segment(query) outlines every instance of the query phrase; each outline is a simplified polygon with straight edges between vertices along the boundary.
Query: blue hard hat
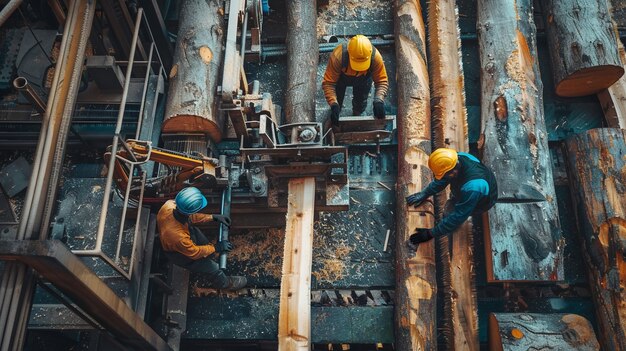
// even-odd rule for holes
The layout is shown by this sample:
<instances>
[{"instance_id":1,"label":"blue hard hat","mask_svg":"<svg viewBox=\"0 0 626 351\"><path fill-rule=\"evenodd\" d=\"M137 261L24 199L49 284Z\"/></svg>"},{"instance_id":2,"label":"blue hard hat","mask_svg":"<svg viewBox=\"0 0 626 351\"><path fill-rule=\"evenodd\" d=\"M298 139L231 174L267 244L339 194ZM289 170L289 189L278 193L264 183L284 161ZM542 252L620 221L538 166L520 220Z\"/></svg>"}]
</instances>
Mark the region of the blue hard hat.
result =
<instances>
[{"instance_id":1,"label":"blue hard hat","mask_svg":"<svg viewBox=\"0 0 626 351\"><path fill-rule=\"evenodd\" d=\"M176 204L178 211L185 215L190 215L195 213L201 210L207 206L207 201L203 194L202 194L200 190L194 187L189 187L181 190L177 195L175 199Z\"/></svg>"}]
</instances>

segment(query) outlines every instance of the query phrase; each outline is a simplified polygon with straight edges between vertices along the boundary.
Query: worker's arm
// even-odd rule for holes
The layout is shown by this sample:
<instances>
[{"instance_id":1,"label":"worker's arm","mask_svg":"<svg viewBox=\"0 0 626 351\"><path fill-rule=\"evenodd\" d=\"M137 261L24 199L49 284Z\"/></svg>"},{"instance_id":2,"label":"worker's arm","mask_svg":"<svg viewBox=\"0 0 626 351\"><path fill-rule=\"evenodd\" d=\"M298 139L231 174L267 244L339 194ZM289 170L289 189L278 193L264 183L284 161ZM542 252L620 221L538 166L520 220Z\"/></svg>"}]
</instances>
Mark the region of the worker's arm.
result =
<instances>
[{"instance_id":1,"label":"worker's arm","mask_svg":"<svg viewBox=\"0 0 626 351\"><path fill-rule=\"evenodd\" d=\"M382 56L378 50L377 50L372 63L372 79L375 85L375 89L374 100L378 99L383 102L388 90L388 78L384 62Z\"/></svg>"},{"instance_id":2,"label":"worker's arm","mask_svg":"<svg viewBox=\"0 0 626 351\"><path fill-rule=\"evenodd\" d=\"M442 191L449 185L449 181L444 178L443 178L439 180L433 180L427 187L422 190L422 193L424 193L426 197L431 196L437 194Z\"/></svg>"},{"instance_id":3,"label":"worker's arm","mask_svg":"<svg viewBox=\"0 0 626 351\"><path fill-rule=\"evenodd\" d=\"M476 179L465 183L461 189L461 197L451 213L445 216L432 230L432 235L436 237L450 233L463 224L472 213L481 199L489 193L489 187L487 182L482 179Z\"/></svg>"},{"instance_id":4,"label":"worker's arm","mask_svg":"<svg viewBox=\"0 0 626 351\"><path fill-rule=\"evenodd\" d=\"M190 223L194 225L198 225L207 223L213 221L213 215L209 214L200 213L196 213L189 216Z\"/></svg>"},{"instance_id":5,"label":"worker's arm","mask_svg":"<svg viewBox=\"0 0 626 351\"><path fill-rule=\"evenodd\" d=\"M323 78L322 87L327 103L330 105L337 103L336 86L341 74L342 65L341 60L342 51L342 47L340 44L331 54L327 65L325 73Z\"/></svg>"},{"instance_id":6,"label":"worker's arm","mask_svg":"<svg viewBox=\"0 0 626 351\"><path fill-rule=\"evenodd\" d=\"M196 245L191 239L188 235L184 236L181 236L181 238L176 244L176 251L194 260L202 259L210 255L215 252L214 246L210 244L204 245Z\"/></svg>"}]
</instances>

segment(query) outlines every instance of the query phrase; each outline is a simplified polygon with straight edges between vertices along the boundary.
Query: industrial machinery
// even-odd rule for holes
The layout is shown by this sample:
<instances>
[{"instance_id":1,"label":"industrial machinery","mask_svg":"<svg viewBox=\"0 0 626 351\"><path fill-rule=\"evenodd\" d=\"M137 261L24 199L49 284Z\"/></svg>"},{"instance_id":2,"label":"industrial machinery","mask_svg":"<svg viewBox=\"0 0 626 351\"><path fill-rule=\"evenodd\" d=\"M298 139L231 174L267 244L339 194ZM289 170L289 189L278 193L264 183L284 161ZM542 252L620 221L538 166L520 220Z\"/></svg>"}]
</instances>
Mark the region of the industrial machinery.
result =
<instances>
[{"instance_id":1,"label":"industrial machinery","mask_svg":"<svg viewBox=\"0 0 626 351\"><path fill-rule=\"evenodd\" d=\"M402 0L324 1L266 0L0 0L0 350L100 351L117 350L447 350L596 349L624 350L623 283L624 171L625 134L614 126L624 128L622 63L618 63L619 37L626 27L626 9L616 0L610 10L603 1L584 9L554 5L555 1L516 1L468 0L419 2ZM416 207L406 205L404 197L423 188L432 180L427 158L433 149L444 146L474 154L496 171L502 201L483 217L475 216L452 235L407 250L405 240L417 229L431 228L442 217L445 195ZM203 276L169 263L160 246L156 215L162 205L188 186L198 187L208 201L204 212L231 216L232 227L210 223L200 226L211 242L230 240L235 249L214 259L227 274L247 276L248 287L229 293L204 284ZM347 89L343 112L334 126L320 86L330 52L356 34L365 35L382 55L390 79L384 119L374 119L370 98L363 116L346 116L353 88ZM571 18L597 22L584 28L611 28L609 12L618 28L597 37L590 50L583 41L567 38L584 30L557 31ZM559 57L573 60L568 64L547 57L567 48ZM568 98L588 90L594 95ZM545 26L533 24L544 14Z\"/></svg>"}]
</instances>

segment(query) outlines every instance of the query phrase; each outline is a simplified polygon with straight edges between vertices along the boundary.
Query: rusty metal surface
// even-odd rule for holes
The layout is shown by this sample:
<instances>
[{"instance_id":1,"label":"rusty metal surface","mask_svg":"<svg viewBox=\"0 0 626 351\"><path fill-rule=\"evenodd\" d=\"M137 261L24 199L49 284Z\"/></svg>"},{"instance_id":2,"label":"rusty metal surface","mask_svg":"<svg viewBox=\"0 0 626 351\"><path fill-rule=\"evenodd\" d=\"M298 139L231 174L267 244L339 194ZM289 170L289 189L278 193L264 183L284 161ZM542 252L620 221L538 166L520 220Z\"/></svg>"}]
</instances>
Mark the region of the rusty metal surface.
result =
<instances>
[{"instance_id":1,"label":"rusty metal surface","mask_svg":"<svg viewBox=\"0 0 626 351\"><path fill-rule=\"evenodd\" d=\"M112 333L118 336L121 341L142 350L148 350L167 351L171 350L164 341L97 276L76 256L61 242L56 240L34 241L30 240L0 241L0 258L4 260L15 260L25 264L34 269L45 279L49 281L70 298L81 308Z\"/></svg>"}]
</instances>

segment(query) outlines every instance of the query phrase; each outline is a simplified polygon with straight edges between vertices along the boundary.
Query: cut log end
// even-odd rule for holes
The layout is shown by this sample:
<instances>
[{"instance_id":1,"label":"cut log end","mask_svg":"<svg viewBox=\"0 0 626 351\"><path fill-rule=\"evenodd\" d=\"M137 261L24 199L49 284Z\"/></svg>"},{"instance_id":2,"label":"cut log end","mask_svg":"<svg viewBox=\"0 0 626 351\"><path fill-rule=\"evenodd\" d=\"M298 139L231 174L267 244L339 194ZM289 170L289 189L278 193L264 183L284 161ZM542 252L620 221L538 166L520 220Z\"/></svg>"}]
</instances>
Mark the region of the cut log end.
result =
<instances>
[{"instance_id":1,"label":"cut log end","mask_svg":"<svg viewBox=\"0 0 626 351\"><path fill-rule=\"evenodd\" d=\"M556 88L556 94L562 97L577 97L595 94L604 89L608 88L621 78L624 73L624 68L620 66L610 65L604 65L579 70L559 82Z\"/></svg>"},{"instance_id":2,"label":"cut log end","mask_svg":"<svg viewBox=\"0 0 626 351\"><path fill-rule=\"evenodd\" d=\"M166 134L169 133L202 133L208 135L211 140L216 143L220 142L222 138L222 132L220 128L216 123L201 116L193 115L177 115L166 118L162 127L162 133Z\"/></svg>"}]
</instances>

